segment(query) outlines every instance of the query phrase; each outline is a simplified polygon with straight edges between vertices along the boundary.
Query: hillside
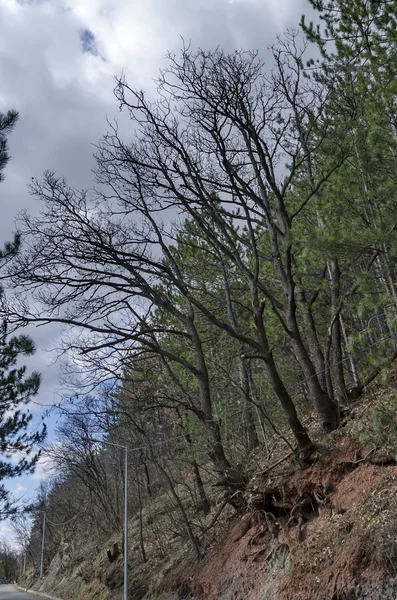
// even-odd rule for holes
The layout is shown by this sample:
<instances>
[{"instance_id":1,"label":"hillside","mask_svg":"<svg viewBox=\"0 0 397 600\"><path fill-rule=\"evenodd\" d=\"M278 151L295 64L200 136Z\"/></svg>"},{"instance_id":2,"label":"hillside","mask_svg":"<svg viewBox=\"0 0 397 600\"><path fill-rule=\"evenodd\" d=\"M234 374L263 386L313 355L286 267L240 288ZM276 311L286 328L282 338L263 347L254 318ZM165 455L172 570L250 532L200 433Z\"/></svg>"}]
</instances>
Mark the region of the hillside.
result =
<instances>
[{"instance_id":1,"label":"hillside","mask_svg":"<svg viewBox=\"0 0 397 600\"><path fill-rule=\"evenodd\" d=\"M180 53L168 52L153 89L133 88L125 75L116 76L115 99L123 116L120 122L107 121L108 130L95 146L95 185L86 191L49 169L31 181L30 190L40 207L36 213L23 212L18 222L18 244L4 268L11 326L60 327L59 352L62 361L61 398L52 409L56 422L50 443L42 448L50 467L27 514L20 510L19 544L26 555L31 582L43 571L45 579L34 584L68 600L112 599L121 596L123 551L129 542L130 599L313 600L394 596L396 427L397 287L396 157L397 153L397 0L308 0L309 14L266 49L203 48L182 42Z\"/></svg>"},{"instance_id":2,"label":"hillside","mask_svg":"<svg viewBox=\"0 0 397 600\"><path fill-rule=\"evenodd\" d=\"M130 597L139 600L175 600L186 598L201 600L272 600L392 599L396 597L397 521L397 424L396 419L397 397L393 389L397 381L396 371L385 386L376 381L370 386L362 400L354 405L344 427L325 437L312 419L309 430L318 441L312 466L302 468L280 442L272 447L272 456L266 459L263 448L254 452L247 467L252 474L237 511L228 504L219 515L222 500L213 493L211 514L206 517L206 524L215 523L201 538L201 559L195 559L187 541L183 542L177 536L172 542L165 558L161 558L153 540L147 545L148 561L144 564L139 554L139 517L131 520ZM122 597L122 555L110 564L106 550L117 540L112 538L104 548L93 547L72 528L58 550L41 585L36 583L34 587L68 600L115 599ZM157 528L161 532L166 504L160 495L156 500Z\"/></svg>"}]
</instances>

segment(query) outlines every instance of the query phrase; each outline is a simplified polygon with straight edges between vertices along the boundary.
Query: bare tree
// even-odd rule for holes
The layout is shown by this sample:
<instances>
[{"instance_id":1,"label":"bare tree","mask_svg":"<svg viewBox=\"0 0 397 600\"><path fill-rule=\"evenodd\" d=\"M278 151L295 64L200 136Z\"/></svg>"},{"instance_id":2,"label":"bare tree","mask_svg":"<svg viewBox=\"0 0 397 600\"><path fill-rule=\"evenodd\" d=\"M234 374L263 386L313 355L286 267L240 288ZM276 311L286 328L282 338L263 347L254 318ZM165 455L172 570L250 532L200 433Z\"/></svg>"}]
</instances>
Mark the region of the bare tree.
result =
<instances>
[{"instance_id":1,"label":"bare tree","mask_svg":"<svg viewBox=\"0 0 397 600\"><path fill-rule=\"evenodd\" d=\"M180 60L170 55L170 68L162 73L159 82L160 100L154 105L147 100L142 92L132 90L124 79L119 79L116 91L121 107L127 110L142 134L135 143L125 145L116 127L100 146L98 175L102 182L112 187L116 197L125 199L126 185L136 204L152 197L152 207L161 210L177 204L194 220L212 243L238 267L251 290L251 299L258 338L256 351L263 356L279 398L292 414L293 409L274 362L263 320L264 298L270 305L290 339L321 421L328 430L338 425L338 406L322 387L306 344L299 321L298 306L306 299L297 292L296 261L291 236L295 221L348 155L348 150L339 145L335 147L335 160L330 164L321 164L299 202L290 202L291 191L306 167L308 156L318 151L324 141L333 137L325 112L326 92L313 82L303 83L303 61L293 33L274 50L275 70L269 75L264 74L264 65L255 54L242 52L227 56L222 51L193 53L185 49ZM262 276L264 263L272 264L272 278L278 278L278 286ZM247 227L248 235L244 236L234 224L239 220ZM194 304L216 322L203 305ZM236 336L236 330L230 326L229 333Z\"/></svg>"},{"instance_id":2,"label":"bare tree","mask_svg":"<svg viewBox=\"0 0 397 600\"><path fill-rule=\"evenodd\" d=\"M160 75L158 101L152 105L142 92L132 90L124 79L117 80L116 95L122 108L128 111L135 128L133 143L125 143L115 124L98 147L97 177L101 187L93 194L77 193L50 172L32 185L32 192L45 203L39 218L23 215L19 226L27 247L10 266L10 281L18 290L18 302L14 306L14 317L24 323L61 323L75 328L79 334L65 345L87 359L121 365L131 351L158 353L170 363L180 365L199 381L199 402L192 407L205 430L218 471L233 472L223 447L219 427L213 412L208 366L197 321L202 317L250 350L251 359L261 360L300 449L305 453L312 446L280 371L269 336L268 314L275 315L292 348L304 376L309 394L324 427L331 430L339 424L339 409L318 376L309 343L317 329L312 320L313 335L308 337L299 307L306 305L306 315L311 313L304 294L299 291L299 260L293 244L294 224L347 155L344 146L335 146L334 160L319 165L309 185L301 186L299 198L293 193L307 165L307 154L314 154L325 141L332 142L332 121L327 119L325 91L303 77L302 56L292 35L274 51L275 70L267 74L257 54L242 52L227 55L220 51L194 53L185 48L180 61L170 55L170 68ZM178 229L170 222L178 209L195 223L203 240L235 267L247 287L253 327L250 331L230 313L223 315L190 285L183 264L174 249ZM189 352L178 352L163 343L166 335L182 342ZM168 323L156 319L159 310L168 315Z\"/></svg>"}]
</instances>

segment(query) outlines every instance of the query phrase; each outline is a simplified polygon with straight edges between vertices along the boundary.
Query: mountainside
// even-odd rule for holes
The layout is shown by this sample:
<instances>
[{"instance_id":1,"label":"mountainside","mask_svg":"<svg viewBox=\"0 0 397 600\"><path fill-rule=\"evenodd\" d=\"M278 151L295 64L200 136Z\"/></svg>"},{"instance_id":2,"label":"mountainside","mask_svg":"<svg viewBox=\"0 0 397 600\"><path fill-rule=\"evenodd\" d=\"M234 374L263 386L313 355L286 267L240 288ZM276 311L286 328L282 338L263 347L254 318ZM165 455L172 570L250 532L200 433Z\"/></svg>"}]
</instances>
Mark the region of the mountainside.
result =
<instances>
[{"instance_id":1,"label":"mountainside","mask_svg":"<svg viewBox=\"0 0 397 600\"><path fill-rule=\"evenodd\" d=\"M10 285L9 311L14 325L60 325L59 350L65 360L53 443L44 451L54 470L39 489L28 519L20 523L20 541L32 575L44 571L43 588L65 598L116 598L121 595L124 541L129 542L130 598L160 598L306 600L394 596L397 406L394 366L397 356L397 224L396 220L397 92L397 0L309 0L313 22L302 16L299 29L284 32L266 54L256 50L182 47L180 54L168 53L154 90L133 89L124 76L116 77L115 98L126 119L120 124L108 122L108 130L95 147L95 187L81 191L51 170L32 180L30 191L40 204L40 212L20 215L21 246L7 264L5 277ZM128 540L123 540L125 513L131 518Z\"/></svg>"},{"instance_id":2,"label":"mountainside","mask_svg":"<svg viewBox=\"0 0 397 600\"><path fill-rule=\"evenodd\" d=\"M362 401L353 407L343 428L326 437L312 420L309 429L319 439L312 466L302 467L279 440L268 459L263 448L252 454L247 468L252 474L245 493L236 493L235 508L225 504L217 493L211 497L211 512L204 521L210 530L200 535L201 559L195 558L188 541L176 536L170 542L166 557L161 556L153 538L147 546L147 563L142 562L139 547L139 514L130 522L130 597L136 599L178 600L186 597L202 600L273 600L391 599L396 597L397 521L397 424L396 420L397 398L393 390L397 378L394 374L386 385L372 384ZM66 600L116 599L122 597L123 567L122 553L111 563L106 551L116 542L122 547L122 539L110 539L106 547L94 547L72 527L65 535L42 583L33 586ZM160 536L166 509L165 497L161 494L156 500L155 517ZM143 518L149 520L149 514L145 508Z\"/></svg>"}]
</instances>

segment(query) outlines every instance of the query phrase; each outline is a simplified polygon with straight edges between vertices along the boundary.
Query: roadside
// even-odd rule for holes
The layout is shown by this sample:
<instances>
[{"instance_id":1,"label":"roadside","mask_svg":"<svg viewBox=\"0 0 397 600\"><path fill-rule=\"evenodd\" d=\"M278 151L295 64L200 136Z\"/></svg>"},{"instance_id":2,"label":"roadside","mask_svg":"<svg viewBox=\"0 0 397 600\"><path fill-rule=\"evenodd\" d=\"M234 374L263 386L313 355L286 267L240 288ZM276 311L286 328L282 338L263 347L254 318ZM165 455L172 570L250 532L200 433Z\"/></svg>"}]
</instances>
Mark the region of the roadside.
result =
<instances>
[{"instance_id":1,"label":"roadside","mask_svg":"<svg viewBox=\"0 0 397 600\"><path fill-rule=\"evenodd\" d=\"M60 599L45 593L30 589L24 588L20 586L14 586L19 590L37 597L45 598L49 600L62 600Z\"/></svg>"}]
</instances>

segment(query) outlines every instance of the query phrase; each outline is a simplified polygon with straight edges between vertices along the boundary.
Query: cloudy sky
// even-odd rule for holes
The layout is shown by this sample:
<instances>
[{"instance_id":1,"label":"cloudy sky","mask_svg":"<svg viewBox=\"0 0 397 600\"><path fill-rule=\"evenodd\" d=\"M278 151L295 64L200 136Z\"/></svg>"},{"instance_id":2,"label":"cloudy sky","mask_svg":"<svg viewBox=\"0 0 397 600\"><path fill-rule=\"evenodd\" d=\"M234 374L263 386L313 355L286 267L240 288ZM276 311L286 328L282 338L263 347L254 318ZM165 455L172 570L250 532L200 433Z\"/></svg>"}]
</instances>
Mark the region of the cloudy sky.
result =
<instances>
[{"instance_id":1,"label":"cloudy sky","mask_svg":"<svg viewBox=\"0 0 397 600\"><path fill-rule=\"evenodd\" d=\"M153 91L153 79L164 62L165 51L180 49L182 37L194 47L214 47L218 45L228 50L241 48L265 50L285 28L297 26L301 14L310 12L308 0L14 0L0 0L0 112L14 107L20 114L20 120L9 141L12 157L0 188L2 207L0 223L0 242L10 239L18 211L27 208L31 213L40 208L27 192L26 187L32 176L39 176L44 169L54 170L66 176L70 184L77 188L90 186L92 182L93 145L106 130L105 117L117 117L117 106L113 98L113 76L124 71L131 86ZM31 332L39 350L28 365L42 372L43 380L38 404L54 403L59 383L59 367L54 365L50 351L57 330L42 328ZM21 495L31 496L39 478L46 469L42 466L33 478L24 477L10 482L10 488ZM40 411L40 406L33 405L33 410ZM53 429L53 416L48 425Z\"/></svg>"}]
</instances>

